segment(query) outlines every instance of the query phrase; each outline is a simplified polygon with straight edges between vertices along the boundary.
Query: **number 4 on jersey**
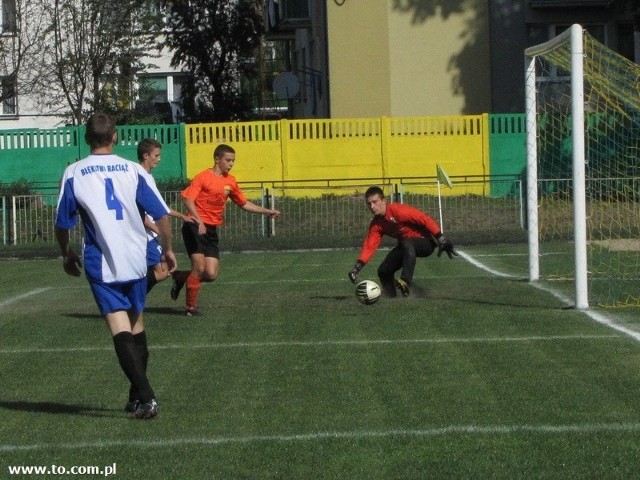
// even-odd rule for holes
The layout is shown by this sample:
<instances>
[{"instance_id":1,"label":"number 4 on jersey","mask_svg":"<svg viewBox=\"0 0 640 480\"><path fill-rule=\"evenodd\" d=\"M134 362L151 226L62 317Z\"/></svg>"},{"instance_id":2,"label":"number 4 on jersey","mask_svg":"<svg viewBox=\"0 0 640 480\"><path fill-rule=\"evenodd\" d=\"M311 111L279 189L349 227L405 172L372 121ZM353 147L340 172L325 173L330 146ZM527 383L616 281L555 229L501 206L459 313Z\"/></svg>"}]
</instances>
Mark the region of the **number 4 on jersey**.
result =
<instances>
[{"instance_id":1,"label":"number 4 on jersey","mask_svg":"<svg viewBox=\"0 0 640 480\"><path fill-rule=\"evenodd\" d=\"M123 220L123 207L121 203L115 194L113 182L111 178L105 178L105 184L106 204L109 210L114 210L116 214L116 220Z\"/></svg>"}]
</instances>

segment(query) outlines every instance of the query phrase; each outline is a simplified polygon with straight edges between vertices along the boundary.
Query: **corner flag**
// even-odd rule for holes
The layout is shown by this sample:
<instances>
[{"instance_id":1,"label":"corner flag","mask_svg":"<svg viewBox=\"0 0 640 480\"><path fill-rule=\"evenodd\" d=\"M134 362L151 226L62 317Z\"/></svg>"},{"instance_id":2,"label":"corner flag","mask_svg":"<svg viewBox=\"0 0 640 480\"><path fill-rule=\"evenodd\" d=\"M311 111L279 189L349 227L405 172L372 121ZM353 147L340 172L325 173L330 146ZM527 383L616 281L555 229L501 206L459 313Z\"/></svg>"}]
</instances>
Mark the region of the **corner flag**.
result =
<instances>
[{"instance_id":1,"label":"corner flag","mask_svg":"<svg viewBox=\"0 0 640 480\"><path fill-rule=\"evenodd\" d=\"M449 177L443 168L438 164L436 165L437 173L437 179L439 183L442 183L446 185L451 189L453 185Z\"/></svg>"},{"instance_id":2,"label":"corner flag","mask_svg":"<svg viewBox=\"0 0 640 480\"><path fill-rule=\"evenodd\" d=\"M442 210L442 205L441 184L445 184L451 189L453 185L449 177L443 168L438 164L436 165L437 173L437 178L438 198L440 221L440 227L441 231L444 231L443 227Z\"/></svg>"}]
</instances>

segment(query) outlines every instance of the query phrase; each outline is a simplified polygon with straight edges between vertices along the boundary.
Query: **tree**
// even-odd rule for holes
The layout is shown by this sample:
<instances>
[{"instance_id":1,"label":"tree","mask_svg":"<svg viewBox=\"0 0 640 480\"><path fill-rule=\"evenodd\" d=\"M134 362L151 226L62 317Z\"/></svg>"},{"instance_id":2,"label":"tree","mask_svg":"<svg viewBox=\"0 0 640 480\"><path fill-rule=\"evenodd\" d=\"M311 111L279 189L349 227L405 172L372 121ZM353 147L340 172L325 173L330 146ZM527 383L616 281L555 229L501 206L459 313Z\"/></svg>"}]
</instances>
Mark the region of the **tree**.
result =
<instances>
[{"instance_id":1,"label":"tree","mask_svg":"<svg viewBox=\"0 0 640 480\"><path fill-rule=\"evenodd\" d=\"M51 20L49 32L53 39L48 81L52 96L56 96L68 106L71 124L83 124L88 113L95 110L107 111L111 113L131 109L135 94L133 87L136 73L146 67L142 59L157 46L157 38L161 23L160 11L153 8L155 2L148 0L119 0L115 2L106 2L102 0L54 0L49 12Z\"/></svg>"},{"instance_id":2,"label":"tree","mask_svg":"<svg viewBox=\"0 0 640 480\"><path fill-rule=\"evenodd\" d=\"M172 66L176 68L181 66L192 74L190 82L183 92L186 121L221 121L246 119L250 116L251 110L247 95L241 89L243 78L254 79L258 74L255 59L262 35L262 0L178 0L168 5L170 13L165 44L173 51Z\"/></svg>"},{"instance_id":3,"label":"tree","mask_svg":"<svg viewBox=\"0 0 640 480\"><path fill-rule=\"evenodd\" d=\"M31 92L35 89L44 70L43 59L46 50L45 31L47 26L46 19L42 14L46 0L17 0L13 1L3 1L2 32L0 39L0 102L12 102L18 94L25 92Z\"/></svg>"}]
</instances>

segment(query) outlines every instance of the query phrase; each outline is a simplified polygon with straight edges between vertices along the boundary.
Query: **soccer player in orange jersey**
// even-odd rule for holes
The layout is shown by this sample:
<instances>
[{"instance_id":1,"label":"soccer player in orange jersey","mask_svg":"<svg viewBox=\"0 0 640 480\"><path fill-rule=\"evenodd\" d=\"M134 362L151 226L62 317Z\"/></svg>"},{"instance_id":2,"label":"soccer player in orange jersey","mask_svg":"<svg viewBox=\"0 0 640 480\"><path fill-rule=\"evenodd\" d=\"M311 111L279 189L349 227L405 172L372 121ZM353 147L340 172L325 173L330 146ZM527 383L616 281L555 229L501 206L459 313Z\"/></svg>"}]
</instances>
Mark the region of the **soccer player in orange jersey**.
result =
<instances>
[{"instance_id":1,"label":"soccer player in orange jersey","mask_svg":"<svg viewBox=\"0 0 640 480\"><path fill-rule=\"evenodd\" d=\"M184 204L190 215L195 219L194 223L184 223L182 227L183 239L191 261L191 271L177 271L172 274L173 284L171 291L171 298L176 301L182 288L186 285L185 315L192 316L199 314L197 301L202 282L211 282L217 279L219 268L220 253L218 243L218 229L223 223L223 216L227 200L230 199L241 208L249 212L275 217L281 213L277 210L264 208L249 201L238 185L236 179L229 173L235 162L235 150L228 145L220 144L214 151L214 166L195 176L188 187L181 192Z\"/></svg>"},{"instance_id":2,"label":"soccer player in orange jersey","mask_svg":"<svg viewBox=\"0 0 640 480\"><path fill-rule=\"evenodd\" d=\"M398 243L387 255L379 267L377 272L383 292L388 296L396 297L398 288L405 297L409 295L417 257L429 257L437 245L439 257L443 251L451 258L457 254L452 243L445 238L435 220L427 214L409 205L397 203L388 204L383 191L380 187L374 186L367 189L365 196L367 206L373 215L368 232L357 260L354 266L348 275L351 282L356 283L358 274L365 264L369 262L377 250L385 234L397 239ZM402 270L399 278L394 277L397 270Z\"/></svg>"}]
</instances>

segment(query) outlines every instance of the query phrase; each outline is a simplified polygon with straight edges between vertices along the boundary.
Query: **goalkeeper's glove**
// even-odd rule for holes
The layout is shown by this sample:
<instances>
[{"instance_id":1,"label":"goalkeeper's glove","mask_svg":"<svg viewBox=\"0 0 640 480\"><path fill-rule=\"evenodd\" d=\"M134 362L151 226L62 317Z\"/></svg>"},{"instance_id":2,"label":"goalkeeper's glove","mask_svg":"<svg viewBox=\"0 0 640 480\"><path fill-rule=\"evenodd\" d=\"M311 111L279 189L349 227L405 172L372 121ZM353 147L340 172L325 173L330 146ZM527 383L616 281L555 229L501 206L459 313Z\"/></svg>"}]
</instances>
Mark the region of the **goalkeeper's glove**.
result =
<instances>
[{"instance_id":1,"label":"goalkeeper's glove","mask_svg":"<svg viewBox=\"0 0 640 480\"><path fill-rule=\"evenodd\" d=\"M359 259L355 264L351 271L347 274L352 283L356 283L358 275L361 269L363 268L364 264Z\"/></svg>"},{"instance_id":2,"label":"goalkeeper's glove","mask_svg":"<svg viewBox=\"0 0 640 480\"><path fill-rule=\"evenodd\" d=\"M438 245L438 251L437 255L439 258L444 250L451 260L454 256L458 256L458 253L455 251L454 246L451 241L446 238L441 232L436 238Z\"/></svg>"}]
</instances>

